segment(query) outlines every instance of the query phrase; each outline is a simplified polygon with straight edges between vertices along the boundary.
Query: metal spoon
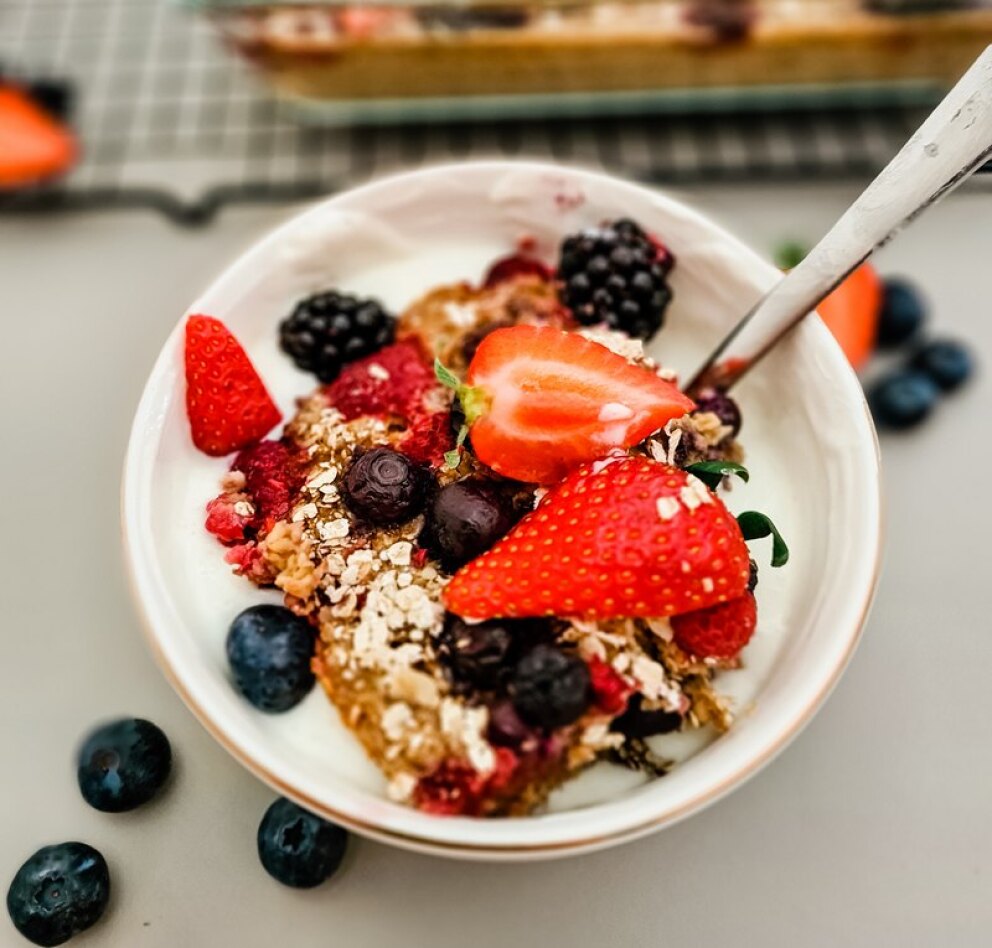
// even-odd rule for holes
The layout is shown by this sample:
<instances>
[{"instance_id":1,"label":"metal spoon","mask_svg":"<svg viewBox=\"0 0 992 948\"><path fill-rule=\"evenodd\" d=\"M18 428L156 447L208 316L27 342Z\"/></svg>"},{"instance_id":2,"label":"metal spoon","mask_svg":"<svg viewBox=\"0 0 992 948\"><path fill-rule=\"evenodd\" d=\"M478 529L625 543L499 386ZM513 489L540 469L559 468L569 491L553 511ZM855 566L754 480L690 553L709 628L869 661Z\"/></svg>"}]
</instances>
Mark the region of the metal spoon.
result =
<instances>
[{"instance_id":1,"label":"metal spoon","mask_svg":"<svg viewBox=\"0 0 992 948\"><path fill-rule=\"evenodd\" d=\"M956 187L992 156L992 45L978 59L889 164L803 260L793 269L738 323L693 377L686 389L691 394L712 386L724 390L730 388L874 251L888 242L906 225Z\"/></svg>"}]
</instances>

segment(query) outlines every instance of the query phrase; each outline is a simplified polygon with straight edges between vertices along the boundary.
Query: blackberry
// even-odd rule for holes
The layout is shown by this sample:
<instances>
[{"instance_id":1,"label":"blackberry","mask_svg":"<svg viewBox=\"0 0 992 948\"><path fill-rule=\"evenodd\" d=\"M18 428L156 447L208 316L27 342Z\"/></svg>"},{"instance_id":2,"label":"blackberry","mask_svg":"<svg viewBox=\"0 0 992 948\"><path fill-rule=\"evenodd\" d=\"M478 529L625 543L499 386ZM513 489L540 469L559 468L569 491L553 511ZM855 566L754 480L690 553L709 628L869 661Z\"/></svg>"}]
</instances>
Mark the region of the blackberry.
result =
<instances>
[{"instance_id":1,"label":"blackberry","mask_svg":"<svg viewBox=\"0 0 992 948\"><path fill-rule=\"evenodd\" d=\"M581 716L589 706L591 695L590 673L584 661L553 646L542 644L535 647L518 662L511 682L510 690L514 708L524 722L548 730L571 724Z\"/></svg>"},{"instance_id":2,"label":"blackberry","mask_svg":"<svg viewBox=\"0 0 992 948\"><path fill-rule=\"evenodd\" d=\"M346 504L356 514L374 525L385 525L403 522L420 513L426 502L431 480L429 472L425 466L390 448L380 447L366 452L354 460L343 479L343 496Z\"/></svg>"},{"instance_id":3,"label":"blackberry","mask_svg":"<svg viewBox=\"0 0 992 948\"><path fill-rule=\"evenodd\" d=\"M78 754L77 778L82 796L92 807L104 812L121 812L131 810L151 800L165 783L171 770L172 756L168 739L159 728L147 720L127 718L112 722L95 730L88 735Z\"/></svg>"},{"instance_id":4,"label":"blackberry","mask_svg":"<svg viewBox=\"0 0 992 948\"><path fill-rule=\"evenodd\" d=\"M392 342L395 334L395 320L376 300L364 299L334 291L325 291L302 300L279 326L280 346L300 369L313 373L321 382L328 383L334 380L344 365L375 352Z\"/></svg>"},{"instance_id":5,"label":"blackberry","mask_svg":"<svg viewBox=\"0 0 992 948\"><path fill-rule=\"evenodd\" d=\"M631 220L620 220L599 229L591 229L566 238L562 244L558 274L561 284L560 297L579 323L586 325L602 323L638 338L649 339L660 329L673 294L666 279L673 263L671 255L656 246L640 227Z\"/></svg>"}]
</instances>

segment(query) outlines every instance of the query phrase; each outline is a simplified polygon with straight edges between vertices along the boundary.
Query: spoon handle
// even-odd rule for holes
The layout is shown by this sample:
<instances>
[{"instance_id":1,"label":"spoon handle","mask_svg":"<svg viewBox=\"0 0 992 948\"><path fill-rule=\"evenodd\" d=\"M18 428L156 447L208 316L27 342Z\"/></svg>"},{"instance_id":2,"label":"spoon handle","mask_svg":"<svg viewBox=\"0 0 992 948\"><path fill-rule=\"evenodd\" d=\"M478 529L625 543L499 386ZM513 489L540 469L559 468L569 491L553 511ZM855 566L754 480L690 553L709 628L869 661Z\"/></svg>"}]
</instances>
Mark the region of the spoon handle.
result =
<instances>
[{"instance_id":1,"label":"spoon handle","mask_svg":"<svg viewBox=\"0 0 992 948\"><path fill-rule=\"evenodd\" d=\"M969 176L992 155L992 49L990 45L886 167L803 260L780 281L727 336L686 388L691 393L710 386L728 389L875 250L884 245L904 227Z\"/></svg>"}]
</instances>

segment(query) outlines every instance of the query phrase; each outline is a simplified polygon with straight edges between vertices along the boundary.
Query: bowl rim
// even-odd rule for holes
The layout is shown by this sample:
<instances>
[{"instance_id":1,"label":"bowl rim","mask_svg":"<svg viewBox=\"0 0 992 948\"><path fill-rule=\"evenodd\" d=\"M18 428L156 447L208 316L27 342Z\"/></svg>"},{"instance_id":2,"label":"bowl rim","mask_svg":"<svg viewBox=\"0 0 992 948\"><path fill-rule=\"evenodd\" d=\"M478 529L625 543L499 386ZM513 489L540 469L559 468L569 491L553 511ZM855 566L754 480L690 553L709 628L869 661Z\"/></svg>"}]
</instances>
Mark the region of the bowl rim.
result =
<instances>
[{"instance_id":1,"label":"bowl rim","mask_svg":"<svg viewBox=\"0 0 992 948\"><path fill-rule=\"evenodd\" d=\"M722 798L763 768L803 730L831 693L856 650L875 595L881 567L883 508L880 453L877 435L859 381L825 326L817 319L812 320L821 348L833 360L838 379L860 403L862 415L851 420L876 489L866 492L871 521L865 525L865 540L871 543L859 601L846 628L835 633L843 644L830 667L816 676L816 686L796 714L776 727L774 735L738 766L674 806L668 805L650 818L607 832L579 833L559 840L534 843L455 842L424 832L396 830L340 810L298 788L257 759L248 743L236 740L193 693L164 646L169 633L163 618L152 606L163 593L149 564L150 555L142 546L143 535L138 526L143 479L150 480L153 465L147 462L149 430L157 443L159 430L148 422L161 413L156 396L173 364L188 309L165 341L146 382L129 435L121 488L121 528L126 576L148 646L169 683L205 729L243 766L272 788L314 812L370 838L415 851L474 860L515 860L558 857L592 851L635 839L682 820ZM695 225L720 236L722 244L769 276L775 268L730 232L682 202L648 187L602 172L564 164L508 159L443 163L380 177L304 207L250 245L211 281L210 288L225 281L259 255L270 251L305 221L341 201L374 196L376 191L404 184L415 185L468 167L481 174L515 171L568 179L569 183L596 183L650 198L658 206L667 207ZM410 810L425 821L439 819ZM195 298L194 304L209 292L209 288Z\"/></svg>"}]
</instances>

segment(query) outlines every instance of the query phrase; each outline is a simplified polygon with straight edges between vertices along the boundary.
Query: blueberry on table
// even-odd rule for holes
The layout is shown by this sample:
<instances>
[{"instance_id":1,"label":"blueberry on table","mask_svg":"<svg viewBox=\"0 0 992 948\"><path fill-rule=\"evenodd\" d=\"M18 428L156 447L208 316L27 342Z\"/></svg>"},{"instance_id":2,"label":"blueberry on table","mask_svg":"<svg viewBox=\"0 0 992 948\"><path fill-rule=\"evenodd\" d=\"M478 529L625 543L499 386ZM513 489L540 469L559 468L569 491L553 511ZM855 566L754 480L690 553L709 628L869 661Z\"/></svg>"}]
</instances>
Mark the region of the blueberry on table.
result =
<instances>
[{"instance_id":1,"label":"blueberry on table","mask_svg":"<svg viewBox=\"0 0 992 948\"><path fill-rule=\"evenodd\" d=\"M885 280L881 311L879 315L877 334L877 343L880 348L893 348L907 341L917 334L925 322L927 311L927 306L918 290L906 281L895 278Z\"/></svg>"},{"instance_id":2,"label":"blueberry on table","mask_svg":"<svg viewBox=\"0 0 992 948\"><path fill-rule=\"evenodd\" d=\"M428 507L424 539L425 545L437 555L445 569L452 572L483 553L506 534L518 519L511 497L487 482L468 479L447 485L434 496Z\"/></svg>"},{"instance_id":3,"label":"blueberry on table","mask_svg":"<svg viewBox=\"0 0 992 948\"><path fill-rule=\"evenodd\" d=\"M370 523L381 526L398 523L411 519L423 510L431 484L431 474L425 466L388 447L376 447L356 457L343 478L343 498L347 506L357 515Z\"/></svg>"},{"instance_id":4,"label":"blueberry on table","mask_svg":"<svg viewBox=\"0 0 992 948\"><path fill-rule=\"evenodd\" d=\"M294 888L313 888L332 876L339 868L347 848L348 834L346 830L320 818L285 798L278 798L267 810L259 826L257 837L259 859L268 874L281 883Z\"/></svg>"},{"instance_id":5,"label":"blueberry on table","mask_svg":"<svg viewBox=\"0 0 992 948\"><path fill-rule=\"evenodd\" d=\"M18 870L7 892L7 910L16 928L29 941L42 946L57 946L94 925L104 913L110 896L110 879L106 860L97 850L81 842L67 842L42 848L30 857Z\"/></svg>"},{"instance_id":6,"label":"blueberry on table","mask_svg":"<svg viewBox=\"0 0 992 948\"><path fill-rule=\"evenodd\" d=\"M910 363L913 368L926 375L943 391L949 392L958 388L968 380L974 371L974 362L970 351L962 344L953 340L943 339L929 342L915 353Z\"/></svg>"},{"instance_id":7,"label":"blueberry on table","mask_svg":"<svg viewBox=\"0 0 992 948\"><path fill-rule=\"evenodd\" d=\"M86 737L78 754L77 777L80 790L87 803L102 812L121 812L131 810L151 800L165 783L171 770L172 756L170 744L166 736L156 725L144 719L124 718L98 727Z\"/></svg>"},{"instance_id":8,"label":"blueberry on table","mask_svg":"<svg viewBox=\"0 0 992 948\"><path fill-rule=\"evenodd\" d=\"M906 429L919 424L931 413L939 398L939 389L927 375L913 370L904 370L888 375L875 384L868 392L868 399L875 419L879 426L896 429Z\"/></svg>"},{"instance_id":9,"label":"blueberry on table","mask_svg":"<svg viewBox=\"0 0 992 948\"><path fill-rule=\"evenodd\" d=\"M232 623L227 637L226 650L235 685L244 697L258 709L268 712L283 712L297 705L310 690L315 680L311 666L315 643L314 631L308 622L285 607L267 604L250 607L239 614Z\"/></svg>"},{"instance_id":10,"label":"blueberry on table","mask_svg":"<svg viewBox=\"0 0 992 948\"><path fill-rule=\"evenodd\" d=\"M535 647L518 662L509 688L514 707L524 722L549 730L571 724L581 716L589 706L591 694L591 682L587 666L579 657L568 654L553 646L542 644Z\"/></svg>"}]
</instances>

